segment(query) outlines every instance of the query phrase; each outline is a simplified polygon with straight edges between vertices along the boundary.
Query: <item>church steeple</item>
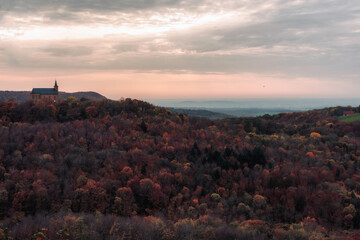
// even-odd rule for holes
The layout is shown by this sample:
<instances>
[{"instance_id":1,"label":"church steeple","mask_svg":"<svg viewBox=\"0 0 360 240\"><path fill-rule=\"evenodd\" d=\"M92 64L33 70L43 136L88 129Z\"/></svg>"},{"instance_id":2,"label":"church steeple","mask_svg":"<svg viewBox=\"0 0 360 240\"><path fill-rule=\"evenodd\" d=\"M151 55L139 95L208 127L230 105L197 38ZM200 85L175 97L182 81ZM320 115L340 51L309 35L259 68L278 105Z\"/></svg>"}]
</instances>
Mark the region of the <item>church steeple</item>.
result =
<instances>
[{"instance_id":1,"label":"church steeple","mask_svg":"<svg viewBox=\"0 0 360 240\"><path fill-rule=\"evenodd\" d=\"M55 80L55 84L54 87L55 91L59 92L58 91L58 87L57 80Z\"/></svg>"}]
</instances>

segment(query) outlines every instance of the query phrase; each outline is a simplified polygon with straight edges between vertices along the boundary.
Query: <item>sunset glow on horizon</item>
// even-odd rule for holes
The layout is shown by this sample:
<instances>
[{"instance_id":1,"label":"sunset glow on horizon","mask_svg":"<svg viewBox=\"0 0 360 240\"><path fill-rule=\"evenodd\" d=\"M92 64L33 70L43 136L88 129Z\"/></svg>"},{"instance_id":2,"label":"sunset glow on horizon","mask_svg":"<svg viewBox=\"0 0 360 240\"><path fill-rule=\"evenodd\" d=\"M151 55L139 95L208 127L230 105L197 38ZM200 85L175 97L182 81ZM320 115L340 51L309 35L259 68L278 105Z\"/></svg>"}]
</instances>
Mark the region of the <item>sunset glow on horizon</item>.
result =
<instances>
[{"instance_id":1,"label":"sunset glow on horizon","mask_svg":"<svg viewBox=\"0 0 360 240\"><path fill-rule=\"evenodd\" d=\"M211 98L282 97L357 97L360 84L359 52L360 46L359 15L360 5L354 0L345 2L305 0L291 1L284 0L256 1L244 0L240 1L228 0L220 2L203 0L195 1L119 1L108 0L100 4L96 0L63 1L5 0L0 5L0 90L29 90L33 87L51 87L55 78L59 80L60 91L72 92L79 91L96 91L112 99L127 97L144 99L157 98Z\"/></svg>"}]
</instances>

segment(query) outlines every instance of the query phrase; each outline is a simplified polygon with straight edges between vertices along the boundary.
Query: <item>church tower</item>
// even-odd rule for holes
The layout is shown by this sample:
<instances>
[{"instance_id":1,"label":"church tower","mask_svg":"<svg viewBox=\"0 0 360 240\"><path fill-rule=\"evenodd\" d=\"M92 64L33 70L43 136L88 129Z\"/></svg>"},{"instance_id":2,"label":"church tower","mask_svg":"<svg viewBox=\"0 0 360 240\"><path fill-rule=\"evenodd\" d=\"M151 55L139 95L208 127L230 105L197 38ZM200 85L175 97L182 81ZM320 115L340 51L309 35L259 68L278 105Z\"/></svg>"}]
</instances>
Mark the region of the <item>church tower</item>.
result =
<instances>
[{"instance_id":1,"label":"church tower","mask_svg":"<svg viewBox=\"0 0 360 240\"><path fill-rule=\"evenodd\" d=\"M55 80L54 90L57 92L58 92L58 89L57 80Z\"/></svg>"}]
</instances>

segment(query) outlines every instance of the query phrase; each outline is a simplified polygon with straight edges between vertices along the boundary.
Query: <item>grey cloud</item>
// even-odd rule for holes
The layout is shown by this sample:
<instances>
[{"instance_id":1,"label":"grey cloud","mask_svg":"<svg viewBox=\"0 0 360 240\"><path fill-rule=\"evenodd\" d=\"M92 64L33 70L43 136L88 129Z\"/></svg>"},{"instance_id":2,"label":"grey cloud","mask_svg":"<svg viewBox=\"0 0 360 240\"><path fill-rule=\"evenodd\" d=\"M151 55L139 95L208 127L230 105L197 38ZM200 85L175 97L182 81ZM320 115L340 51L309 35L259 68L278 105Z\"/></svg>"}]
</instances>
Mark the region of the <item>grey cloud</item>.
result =
<instances>
[{"instance_id":1,"label":"grey cloud","mask_svg":"<svg viewBox=\"0 0 360 240\"><path fill-rule=\"evenodd\" d=\"M14 58L14 57L10 55L8 56L7 57L7 62L9 66L14 67L19 67L21 65L19 61L17 60L19 59Z\"/></svg>"},{"instance_id":2,"label":"grey cloud","mask_svg":"<svg viewBox=\"0 0 360 240\"><path fill-rule=\"evenodd\" d=\"M122 36L105 37L98 42L109 41L110 49L104 50L104 45L95 42L90 43L84 40L84 47L68 47L61 46L40 50L48 55L34 53L13 55L13 59L21 59L19 64L30 68L85 69L118 69L144 71L156 70L169 72L190 71L201 73L216 72L230 73L251 72L271 74L282 74L294 77L341 78L346 75L359 76L360 72L358 65L360 61L360 47L359 43L360 33L353 30L359 30L355 20L359 21L359 11L360 7L357 0L337 1L303 1L299 5L290 4L295 1L266 1L273 7L263 9L259 7L264 1L237 0L239 1L223 1L221 7L229 11L249 11L254 13L250 22L245 24L235 17L224 22L210 23L185 30L165 32L162 36L162 44L155 41L155 37L151 34L147 37L140 37L122 38ZM17 12L45 11L49 18L57 21L106 23L107 19L84 19L76 12L83 11L94 11L99 12L128 10L130 14L124 21L129 21L133 18L142 17L146 20L147 14L158 7L179 7L179 11L211 11L215 12L219 9L210 9L214 5L204 6L205 0L194 1L192 9L190 1L179 1L175 0L163 1L139 1L114 1L106 0L101 2L93 0L64 1L4 0L9 10ZM185 52L181 55L174 55L170 52L174 49L179 49ZM69 62L67 57L76 56L76 61ZM240 49L248 50L242 53L236 51ZM101 50L102 55L92 54ZM258 49L259 52L251 52L251 49ZM141 52L144 47L149 52ZM148 12L138 10L150 10Z\"/></svg>"},{"instance_id":3,"label":"grey cloud","mask_svg":"<svg viewBox=\"0 0 360 240\"><path fill-rule=\"evenodd\" d=\"M101 0L103 1L95 0L54 0L50 1L36 0L3 0L1 4L1 9L6 11L21 12L33 12L55 10L59 9L63 9L66 11L87 11L91 10L100 11L119 11L129 9L146 9L159 6L171 6L181 2L178 0L119 0L121 1L113 0Z\"/></svg>"},{"instance_id":4,"label":"grey cloud","mask_svg":"<svg viewBox=\"0 0 360 240\"><path fill-rule=\"evenodd\" d=\"M178 11L187 11L198 8L204 0L100 0L54 0L50 1L36 0L2 0L0 3L0 23L5 15L24 17L34 15L43 16L45 20L44 25L48 25L65 24L69 25L74 24L117 24L128 23L137 18L144 18L145 21L150 18L152 14L157 13L162 14L170 8L180 9ZM110 14L115 14L109 19L106 17ZM124 14L127 16L120 16ZM104 15L99 17L98 15ZM157 20L151 20L154 22Z\"/></svg>"},{"instance_id":5,"label":"grey cloud","mask_svg":"<svg viewBox=\"0 0 360 240\"><path fill-rule=\"evenodd\" d=\"M140 54L121 54L111 57L113 58L93 57L89 58L85 56L81 56L73 60L51 56L47 57L37 55L30 52L23 54L17 52L17 55L13 54L11 59L18 59L21 66L25 68L42 69L50 69L67 70L74 69L111 70L122 70L151 71L155 70L176 73L180 71L185 71L199 73L219 72L233 74L231 73L252 72L266 74L283 74L287 76L298 77L314 77L332 79L351 74L359 75L358 64L360 56L339 61L336 57L330 58L327 56L316 56L305 58L298 57L280 56L276 57L272 56L238 55L219 55L215 54L183 55L158 54L154 53Z\"/></svg>"},{"instance_id":6,"label":"grey cloud","mask_svg":"<svg viewBox=\"0 0 360 240\"><path fill-rule=\"evenodd\" d=\"M209 27L204 29L198 28L191 31L171 34L168 40L181 49L193 52L199 55L212 56L207 58L204 63L192 63L200 70L204 71L213 69L215 71L236 72L246 71L262 73L283 73L289 76L298 77L340 78L349 74L360 75L360 70L358 66L360 49L359 39L360 33L353 33L357 23L351 24L351 22L359 19L357 10L349 5L343 6L341 2L334 1L330 6L324 6L318 2L311 4L276 9L276 14L269 14L269 18L245 25L232 23L220 28ZM241 49L248 50L241 54L235 51ZM252 53L250 49L259 50ZM351 2L356 5L355 1L346 1ZM225 51L228 55L223 55Z\"/></svg>"},{"instance_id":7,"label":"grey cloud","mask_svg":"<svg viewBox=\"0 0 360 240\"><path fill-rule=\"evenodd\" d=\"M0 4L0 11L15 12L25 12L29 13L31 12L54 11L61 9L65 11L76 12L80 11L111 12L115 11L138 10L143 10L163 8L175 8L200 11L217 11L220 9L229 9L233 10L237 8L245 9L257 7L262 4L264 4L264 0L240 0L234 1L230 0L226 0L215 2L212 0L100 0L53 0L49 1L41 0L3 0ZM277 2L277 0L269 0L265 3Z\"/></svg>"},{"instance_id":8,"label":"grey cloud","mask_svg":"<svg viewBox=\"0 0 360 240\"><path fill-rule=\"evenodd\" d=\"M79 46L81 47L53 47L42 49L41 51L48 53L52 56L59 57L65 57L69 56L74 57L91 55L93 51L91 48L87 47L83 47Z\"/></svg>"},{"instance_id":9,"label":"grey cloud","mask_svg":"<svg viewBox=\"0 0 360 240\"><path fill-rule=\"evenodd\" d=\"M269 48L275 46L284 45L286 46L305 45L322 48L331 47L338 44L338 37L346 37L353 38L352 28L339 27L340 23L350 21L355 18L353 13L357 10L347 9L343 9L342 3L338 3L333 9L310 4L304 7L285 8L280 10L276 10L276 14L266 20L245 25L241 24L237 25L233 23L229 26L225 26L217 29L212 28L208 29L195 29L197 30L181 33L174 33L169 39L181 47L188 50L195 50L199 52L210 52L220 50L229 50L238 48L255 47L260 47Z\"/></svg>"},{"instance_id":10,"label":"grey cloud","mask_svg":"<svg viewBox=\"0 0 360 240\"><path fill-rule=\"evenodd\" d=\"M89 19L84 19L80 16L77 14L73 12L55 11L48 11L50 12L45 12L44 15L45 19L48 19L48 22L51 23L57 24L63 22L69 22L84 23L89 22Z\"/></svg>"},{"instance_id":11,"label":"grey cloud","mask_svg":"<svg viewBox=\"0 0 360 240\"><path fill-rule=\"evenodd\" d=\"M137 18L144 18L144 21L149 21L151 15L156 14L162 15L166 13L170 16L174 13L178 12L187 13L191 13L195 16L201 14L224 12L231 10L239 9L242 11L247 11L260 6L265 3L261 0L240 0L236 1L230 0L226 0L218 2L211 0L101 0L54 0L50 1L36 0L3 0L0 4L0 17L6 13L10 15L17 16L37 15L42 16L47 20L45 24L72 23L89 23L106 23L117 24L132 21ZM107 14L117 14L120 12L128 15L123 18L118 15L114 18L110 19L105 18ZM156 25L157 21L155 18L150 21ZM96 14L104 14L104 18L96 16ZM270 0L266 3L276 2L276 0ZM88 13L86 16L79 13Z\"/></svg>"},{"instance_id":12,"label":"grey cloud","mask_svg":"<svg viewBox=\"0 0 360 240\"><path fill-rule=\"evenodd\" d=\"M7 48L1 49L0 47L0 66L5 67L3 68L12 67L20 67L21 65L19 58L21 57L18 51L15 50L15 51L11 48Z\"/></svg>"},{"instance_id":13,"label":"grey cloud","mask_svg":"<svg viewBox=\"0 0 360 240\"><path fill-rule=\"evenodd\" d=\"M114 52L116 53L120 53L137 52L139 50L139 46L136 44L120 44L114 47Z\"/></svg>"}]
</instances>

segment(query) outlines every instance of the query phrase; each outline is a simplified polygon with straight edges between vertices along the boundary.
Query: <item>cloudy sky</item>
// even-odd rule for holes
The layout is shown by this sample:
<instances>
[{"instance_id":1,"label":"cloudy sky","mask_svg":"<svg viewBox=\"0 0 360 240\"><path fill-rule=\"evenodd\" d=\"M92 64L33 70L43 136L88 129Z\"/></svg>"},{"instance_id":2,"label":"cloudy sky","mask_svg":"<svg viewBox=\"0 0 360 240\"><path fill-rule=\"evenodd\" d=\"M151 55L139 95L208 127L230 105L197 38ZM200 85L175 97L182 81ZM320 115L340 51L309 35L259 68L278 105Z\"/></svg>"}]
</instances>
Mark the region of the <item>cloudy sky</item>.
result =
<instances>
[{"instance_id":1,"label":"cloudy sky","mask_svg":"<svg viewBox=\"0 0 360 240\"><path fill-rule=\"evenodd\" d=\"M360 84L360 0L224 0L220 1L206 0L0 0L0 90L29 90L33 87L51 87L55 78L59 80L60 90L71 92L85 90L97 91L113 99L124 97L147 99L154 98L233 98L258 97L359 97Z\"/></svg>"}]
</instances>

